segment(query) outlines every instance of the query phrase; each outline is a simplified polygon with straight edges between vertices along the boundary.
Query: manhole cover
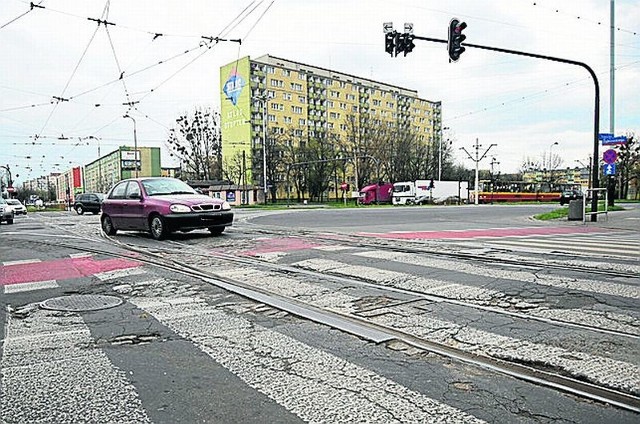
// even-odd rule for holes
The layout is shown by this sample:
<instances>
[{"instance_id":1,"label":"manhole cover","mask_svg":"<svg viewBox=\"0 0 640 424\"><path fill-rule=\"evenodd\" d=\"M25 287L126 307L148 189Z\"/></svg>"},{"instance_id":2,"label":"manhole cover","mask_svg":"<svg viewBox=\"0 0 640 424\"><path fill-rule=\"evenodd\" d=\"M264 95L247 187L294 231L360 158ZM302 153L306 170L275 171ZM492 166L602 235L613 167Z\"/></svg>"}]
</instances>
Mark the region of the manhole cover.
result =
<instances>
[{"instance_id":1,"label":"manhole cover","mask_svg":"<svg viewBox=\"0 0 640 424\"><path fill-rule=\"evenodd\" d=\"M123 303L122 299L114 296L100 295L71 295L48 299L42 302L40 305L43 309L51 310L76 312L98 310L111 308L119 305Z\"/></svg>"}]
</instances>

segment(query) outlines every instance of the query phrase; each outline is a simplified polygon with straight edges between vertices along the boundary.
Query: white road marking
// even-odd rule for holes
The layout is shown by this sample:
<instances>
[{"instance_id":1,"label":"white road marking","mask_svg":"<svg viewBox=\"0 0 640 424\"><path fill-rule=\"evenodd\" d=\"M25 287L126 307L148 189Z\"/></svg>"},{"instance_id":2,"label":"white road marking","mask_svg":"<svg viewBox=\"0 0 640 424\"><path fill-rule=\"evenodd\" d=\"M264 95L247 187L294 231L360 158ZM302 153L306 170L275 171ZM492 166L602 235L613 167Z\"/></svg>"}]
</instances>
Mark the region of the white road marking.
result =
<instances>
[{"instance_id":1,"label":"white road marking","mask_svg":"<svg viewBox=\"0 0 640 424\"><path fill-rule=\"evenodd\" d=\"M409 253L377 251L358 252L353 255L371 258L399 262L414 265L447 270L472 275L512 280L573 290L577 290L636 299L640 299L640 287L609 282L610 281L578 279L571 279L550 275L538 276L531 272L526 271L497 269L470 263L460 260L456 261L437 259Z\"/></svg>"},{"instance_id":2,"label":"white road marking","mask_svg":"<svg viewBox=\"0 0 640 424\"><path fill-rule=\"evenodd\" d=\"M139 275L146 274L147 271L142 267L134 267L136 268L121 269L110 271L103 272L94 274L94 276L102 281L113 280L111 279L122 278L134 275Z\"/></svg>"},{"instance_id":3,"label":"white road marking","mask_svg":"<svg viewBox=\"0 0 640 424\"><path fill-rule=\"evenodd\" d=\"M3 266L9 266L26 264L39 263L42 261L39 259L27 259L25 260L20 260L8 261L2 262Z\"/></svg>"},{"instance_id":4,"label":"white road marking","mask_svg":"<svg viewBox=\"0 0 640 424\"><path fill-rule=\"evenodd\" d=\"M2 369L1 391L3 395L0 401L2 422L40 422L97 422L150 423L133 386L128 381L124 372L115 368L101 350L88 347L93 343L88 327L78 315L36 309L28 317L18 319L8 315L0 369Z\"/></svg>"},{"instance_id":5,"label":"white road marking","mask_svg":"<svg viewBox=\"0 0 640 424\"><path fill-rule=\"evenodd\" d=\"M232 315L208 305L204 300L196 298L183 299L178 309L164 298L132 298L131 302L151 315L183 337L192 341L196 346L253 388L268 396L303 420L311 422L425 422L478 423L482 421L457 409L429 398L359 366L282 334L256 325L236 315Z\"/></svg>"},{"instance_id":6,"label":"white road marking","mask_svg":"<svg viewBox=\"0 0 640 424\"><path fill-rule=\"evenodd\" d=\"M9 294L46 289L59 287L59 286L56 280L48 280L46 281L42 281L21 283L11 284L4 285L4 293Z\"/></svg>"}]
</instances>

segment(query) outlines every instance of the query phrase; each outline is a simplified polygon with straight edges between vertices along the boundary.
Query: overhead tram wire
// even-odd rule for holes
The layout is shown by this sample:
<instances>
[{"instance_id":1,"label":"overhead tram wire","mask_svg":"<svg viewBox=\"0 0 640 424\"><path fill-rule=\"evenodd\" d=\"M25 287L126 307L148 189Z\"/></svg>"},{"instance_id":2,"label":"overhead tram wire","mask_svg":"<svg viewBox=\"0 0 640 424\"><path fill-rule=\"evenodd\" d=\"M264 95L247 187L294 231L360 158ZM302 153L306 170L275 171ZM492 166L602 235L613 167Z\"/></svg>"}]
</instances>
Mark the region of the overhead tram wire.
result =
<instances>
[{"instance_id":1,"label":"overhead tram wire","mask_svg":"<svg viewBox=\"0 0 640 424\"><path fill-rule=\"evenodd\" d=\"M34 10L35 8L44 9L44 8L45 7L40 5L45 1L43 0L42 0L37 4L32 3L34 2L30 2L30 7L27 11L12 19L4 24L0 26L0 30L6 27L12 23L16 21L25 16Z\"/></svg>"},{"instance_id":2,"label":"overhead tram wire","mask_svg":"<svg viewBox=\"0 0 640 424\"><path fill-rule=\"evenodd\" d=\"M573 81L564 83L554 88L547 89L525 96L521 96L520 98L506 101L495 105L486 107L482 109L469 112L449 118L447 120L455 120L478 114L510 105L524 102L536 98L553 95L560 91L563 91L569 88L574 88L576 84L580 84L589 80L590 80L589 76ZM619 70L640 64L640 60L626 64L618 66L614 69ZM609 71L608 70L597 73L599 75L606 75Z\"/></svg>"},{"instance_id":3,"label":"overhead tram wire","mask_svg":"<svg viewBox=\"0 0 640 424\"><path fill-rule=\"evenodd\" d=\"M68 99L64 99L63 97L74 76L83 60L99 29L99 22L95 30L92 35L80 58L66 84L59 97L55 96L53 97L59 101L56 102L39 133L42 133L48 124L49 121L57 108L58 104L63 101L68 101ZM106 10L107 5L104 9ZM104 10L103 15L104 17Z\"/></svg>"}]
</instances>

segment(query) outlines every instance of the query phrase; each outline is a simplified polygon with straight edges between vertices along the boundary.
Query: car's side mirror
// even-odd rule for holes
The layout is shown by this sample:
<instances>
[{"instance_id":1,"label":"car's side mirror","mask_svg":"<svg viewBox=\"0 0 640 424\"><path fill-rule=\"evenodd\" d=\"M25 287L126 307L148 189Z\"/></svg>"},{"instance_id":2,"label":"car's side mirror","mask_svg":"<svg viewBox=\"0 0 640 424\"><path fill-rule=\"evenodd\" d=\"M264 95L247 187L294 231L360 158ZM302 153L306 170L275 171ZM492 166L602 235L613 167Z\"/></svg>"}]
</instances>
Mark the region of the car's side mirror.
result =
<instances>
[{"instance_id":1,"label":"car's side mirror","mask_svg":"<svg viewBox=\"0 0 640 424\"><path fill-rule=\"evenodd\" d=\"M138 193L132 193L128 195L128 198L131 199L141 199L141 195Z\"/></svg>"}]
</instances>

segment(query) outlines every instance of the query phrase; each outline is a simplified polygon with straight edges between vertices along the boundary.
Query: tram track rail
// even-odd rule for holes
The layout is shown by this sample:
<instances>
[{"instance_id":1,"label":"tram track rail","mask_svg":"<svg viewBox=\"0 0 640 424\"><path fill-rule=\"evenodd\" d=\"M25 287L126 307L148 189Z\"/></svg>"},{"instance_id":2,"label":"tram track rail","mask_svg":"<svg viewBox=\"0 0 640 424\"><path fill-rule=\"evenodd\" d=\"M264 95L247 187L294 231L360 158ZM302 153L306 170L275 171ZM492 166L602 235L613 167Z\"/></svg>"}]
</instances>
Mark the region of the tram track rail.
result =
<instances>
[{"instance_id":1,"label":"tram track rail","mask_svg":"<svg viewBox=\"0 0 640 424\"><path fill-rule=\"evenodd\" d=\"M291 314L353 334L376 343L397 340L422 350L465 363L503 374L538 385L551 388L583 398L611 405L638 413L640 409L640 397L628 393L524 364L476 354L419 337L403 331L380 324L355 315L326 310L290 297L252 286L237 280L224 277L213 272L184 264L166 255L195 255L198 249L191 245L172 241L168 242L171 248L154 246L152 252L148 247L135 245L101 234L100 238L121 248L124 252L116 252L104 249L76 245L63 241L38 240L42 243L72 249L83 252L135 260L154 267L167 270L199 280ZM351 284L364 282L340 276L334 276L284 265L280 265L247 257L238 257L227 254L216 254L215 258L247 266L267 268L276 271L327 279ZM607 334L624 337L635 336L624 333L606 331ZM548 324L568 325L565 321L546 320ZM594 328L575 324L576 328L598 331ZM382 248L365 243L357 246L369 248ZM197 256L210 256L211 252L200 251ZM465 306L474 307L478 305L455 301ZM525 314L518 314L520 318L533 319ZM82 237L89 241L96 241L95 237ZM413 295L420 294L415 292L404 292ZM448 301L445 297L437 301ZM391 289L383 286L377 289ZM136 257L132 257L131 253L137 253Z\"/></svg>"}]
</instances>

